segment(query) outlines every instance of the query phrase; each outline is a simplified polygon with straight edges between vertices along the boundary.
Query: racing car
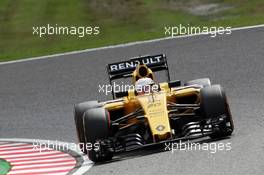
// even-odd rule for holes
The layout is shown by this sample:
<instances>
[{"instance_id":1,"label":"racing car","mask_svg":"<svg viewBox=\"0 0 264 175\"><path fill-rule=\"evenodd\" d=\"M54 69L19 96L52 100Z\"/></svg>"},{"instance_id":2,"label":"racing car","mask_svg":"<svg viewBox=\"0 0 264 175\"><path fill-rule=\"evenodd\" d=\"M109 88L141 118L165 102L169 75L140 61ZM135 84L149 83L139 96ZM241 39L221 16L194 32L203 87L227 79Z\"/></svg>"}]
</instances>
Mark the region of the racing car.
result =
<instances>
[{"instance_id":1,"label":"racing car","mask_svg":"<svg viewBox=\"0 0 264 175\"><path fill-rule=\"evenodd\" d=\"M112 92L113 99L108 101L101 102L95 101L88 101L74 105L74 116L78 138L80 143L81 150L89 156L90 160L97 162L111 160L115 154L132 151L166 143L207 137L214 139L230 136L234 129L232 117L226 95L223 89L220 85L212 85L209 78L204 78L188 81L182 84L180 80L171 81L166 57L165 54L151 55L135 57L125 61L113 63L107 65L107 70L111 86L116 79L131 78L131 84L135 87L121 92ZM157 82L157 78L155 74L160 71L165 71L166 81L162 82ZM142 90L148 84L147 92ZM137 89L141 84L141 92ZM86 144L90 144L89 148Z\"/></svg>"}]
</instances>

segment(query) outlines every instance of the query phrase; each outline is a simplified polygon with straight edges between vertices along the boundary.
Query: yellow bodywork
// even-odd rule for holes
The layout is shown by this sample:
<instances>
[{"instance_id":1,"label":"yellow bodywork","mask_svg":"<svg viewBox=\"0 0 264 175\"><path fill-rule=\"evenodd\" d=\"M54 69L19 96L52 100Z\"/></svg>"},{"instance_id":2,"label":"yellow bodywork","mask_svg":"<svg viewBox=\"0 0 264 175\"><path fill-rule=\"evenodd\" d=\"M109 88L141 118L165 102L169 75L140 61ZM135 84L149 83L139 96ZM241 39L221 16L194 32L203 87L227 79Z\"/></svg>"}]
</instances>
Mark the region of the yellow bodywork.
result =
<instances>
[{"instance_id":1,"label":"yellow bodywork","mask_svg":"<svg viewBox=\"0 0 264 175\"><path fill-rule=\"evenodd\" d=\"M124 109L125 114L129 114L139 108L142 108L144 112L145 122L149 127L151 131L154 142L165 140L171 138L173 133L170 124L169 120L170 114L167 106L168 102L177 103L177 99L179 98L191 96L196 96L197 98L195 103L199 103L199 89L191 87L183 88L176 89L170 88L168 83L159 83L160 91L142 95L136 95L134 90L128 90L128 96L124 97L113 102L106 103L104 107L110 111L115 110ZM119 127L127 127L134 124L138 122L136 118L130 120L124 125ZM136 76L140 77L138 74L139 67L132 73L132 80L133 82L137 79ZM152 72L149 68L148 75L152 75L154 77ZM185 113L190 111L186 110Z\"/></svg>"},{"instance_id":2,"label":"yellow bodywork","mask_svg":"<svg viewBox=\"0 0 264 175\"><path fill-rule=\"evenodd\" d=\"M160 92L156 93L153 93L148 95L138 96L138 100L143 109L145 113L145 118L146 118L153 136L155 138L152 140L162 140L166 139L171 136L171 129L168 116L167 105L167 97L165 92Z\"/></svg>"}]
</instances>

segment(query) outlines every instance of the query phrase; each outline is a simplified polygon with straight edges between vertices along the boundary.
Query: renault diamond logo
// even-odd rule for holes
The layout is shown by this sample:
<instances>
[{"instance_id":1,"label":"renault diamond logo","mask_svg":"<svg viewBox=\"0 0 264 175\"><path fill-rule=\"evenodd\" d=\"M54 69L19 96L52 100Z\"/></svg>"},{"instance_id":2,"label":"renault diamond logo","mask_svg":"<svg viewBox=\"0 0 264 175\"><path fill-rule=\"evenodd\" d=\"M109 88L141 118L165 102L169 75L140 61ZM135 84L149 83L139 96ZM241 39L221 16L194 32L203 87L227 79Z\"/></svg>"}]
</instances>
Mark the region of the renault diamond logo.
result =
<instances>
[{"instance_id":1,"label":"renault diamond logo","mask_svg":"<svg viewBox=\"0 0 264 175\"><path fill-rule=\"evenodd\" d=\"M163 131L165 128L166 127L162 125L158 125L156 128L156 130L161 131Z\"/></svg>"}]
</instances>

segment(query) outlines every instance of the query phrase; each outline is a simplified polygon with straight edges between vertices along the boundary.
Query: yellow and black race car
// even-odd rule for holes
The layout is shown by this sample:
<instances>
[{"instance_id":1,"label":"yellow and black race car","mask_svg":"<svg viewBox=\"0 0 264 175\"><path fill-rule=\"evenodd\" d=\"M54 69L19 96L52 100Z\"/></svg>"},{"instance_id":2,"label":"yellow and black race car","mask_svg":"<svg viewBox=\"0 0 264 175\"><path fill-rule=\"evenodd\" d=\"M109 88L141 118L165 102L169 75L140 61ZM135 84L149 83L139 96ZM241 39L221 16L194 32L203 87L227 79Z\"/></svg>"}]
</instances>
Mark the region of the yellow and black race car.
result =
<instances>
[{"instance_id":1,"label":"yellow and black race car","mask_svg":"<svg viewBox=\"0 0 264 175\"><path fill-rule=\"evenodd\" d=\"M117 92L112 91L113 96L113 100L103 102L93 101L85 102L75 105L75 110L74 117L81 148L89 157L94 162L110 160L115 154L144 148L155 145L160 145L169 142L173 142L183 140L195 139L208 136L212 138L218 138L230 136L234 128L231 114L225 93L220 85L211 85L209 78L198 79L186 82L183 86L180 81L171 81L165 54L151 56L143 56L129 59L128 61L114 63L107 65L107 68L111 86L114 80L129 77L131 77L134 88L129 88L127 91ZM158 71L166 71L167 82L157 83L154 73Z\"/></svg>"}]
</instances>

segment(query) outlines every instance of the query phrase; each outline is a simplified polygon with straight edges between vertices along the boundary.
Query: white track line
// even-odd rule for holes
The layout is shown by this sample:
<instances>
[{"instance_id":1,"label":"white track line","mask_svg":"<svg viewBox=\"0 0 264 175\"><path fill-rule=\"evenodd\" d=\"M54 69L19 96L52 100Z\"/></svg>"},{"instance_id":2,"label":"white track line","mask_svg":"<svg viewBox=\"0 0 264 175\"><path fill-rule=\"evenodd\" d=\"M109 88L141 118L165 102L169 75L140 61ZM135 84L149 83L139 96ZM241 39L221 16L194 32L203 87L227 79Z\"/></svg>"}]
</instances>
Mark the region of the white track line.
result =
<instances>
[{"instance_id":1,"label":"white track line","mask_svg":"<svg viewBox=\"0 0 264 175\"><path fill-rule=\"evenodd\" d=\"M0 148L0 151L6 150L4 151L11 150L24 149L31 148L29 149L33 149L35 147L31 145L28 145L24 146L12 147L4 148Z\"/></svg>"},{"instance_id":2,"label":"white track line","mask_svg":"<svg viewBox=\"0 0 264 175\"><path fill-rule=\"evenodd\" d=\"M71 170L72 168L72 166L68 166L64 168L66 169L62 170L61 168L48 168L50 169L44 168L38 168L31 170L11 170L10 174L18 174L33 173L46 173L54 171L64 171L69 172L66 170Z\"/></svg>"},{"instance_id":3,"label":"white track line","mask_svg":"<svg viewBox=\"0 0 264 175\"><path fill-rule=\"evenodd\" d=\"M52 159L44 160L40 160L30 161L32 160L14 161L13 160L12 165L20 166L27 165L33 165L41 163L42 164L58 163L65 162L63 163L70 162L76 162L75 159L63 158L58 158L54 159L52 156ZM8 159L7 161L9 161Z\"/></svg>"},{"instance_id":4,"label":"white track line","mask_svg":"<svg viewBox=\"0 0 264 175\"><path fill-rule=\"evenodd\" d=\"M74 158L69 156L63 155L51 155L53 156L42 157L44 156L38 157L31 157L15 158L3 158L6 160L12 163L17 164L25 164L33 162L37 163L40 162L57 161L70 161L74 159L75 160Z\"/></svg>"},{"instance_id":5,"label":"white track line","mask_svg":"<svg viewBox=\"0 0 264 175\"><path fill-rule=\"evenodd\" d=\"M126 47L140 44L149 43L166 40L178 38L185 38L190 37L203 35L207 35L207 33L196 33L198 34L182 35L181 35L173 37L168 37L156 39L148 40L144 41L140 41L132 42L124 44L120 44L109 46L101 47L97 48L87 49L76 51L67 52L63 53L49 55L36 57L23 59L21 60L10 61L4 62L0 62L0 65L4 65L14 63L24 62L36 60L45 59L53 57L58 57L68 55L78 54L80 53L96 51L101 50L116 48L122 47ZM260 24L262 25L247 26L243 27L232 28L231 31L234 31L252 29L257 28L264 27L264 24Z\"/></svg>"},{"instance_id":6,"label":"white track line","mask_svg":"<svg viewBox=\"0 0 264 175\"><path fill-rule=\"evenodd\" d=\"M64 155L52 155L54 156L41 157L37 157L31 158L33 157L25 158L6 158L5 160L9 161L7 162L22 163L27 163L33 161L35 162L40 161L51 161L58 160L56 161L65 160L71 160L73 159L69 157Z\"/></svg>"},{"instance_id":7,"label":"white track line","mask_svg":"<svg viewBox=\"0 0 264 175\"><path fill-rule=\"evenodd\" d=\"M6 154L15 153L13 152L20 154L18 153L32 152L41 153L41 151L36 149L33 147L29 148L31 147L27 148L23 148L22 150L14 150L16 149L11 150L7 150L1 151L0 149L0 155L2 154ZM57 151L45 149L45 150L49 150L46 152L54 152L52 151L56 152L60 152L61 151Z\"/></svg>"},{"instance_id":8,"label":"white track line","mask_svg":"<svg viewBox=\"0 0 264 175\"><path fill-rule=\"evenodd\" d=\"M14 146L15 147L16 146L25 145L25 143L10 143L6 144L0 145L0 148L10 147Z\"/></svg>"},{"instance_id":9,"label":"white track line","mask_svg":"<svg viewBox=\"0 0 264 175\"><path fill-rule=\"evenodd\" d=\"M32 166L32 168L36 167L51 166L67 165L71 164L69 165L75 165L75 161L71 161L73 162L66 162L52 163L44 163L46 164L36 165L37 164L33 165L21 165L19 166L17 165L12 168L12 170L14 170L26 168L31 168Z\"/></svg>"},{"instance_id":10,"label":"white track line","mask_svg":"<svg viewBox=\"0 0 264 175\"><path fill-rule=\"evenodd\" d=\"M40 152L28 153L12 154L13 155L1 154L0 152L0 157L9 158L13 158L26 157L41 156L43 156L53 154L60 154L60 152L58 153L54 151L49 151L51 152ZM63 154L62 152L61 154Z\"/></svg>"}]
</instances>

